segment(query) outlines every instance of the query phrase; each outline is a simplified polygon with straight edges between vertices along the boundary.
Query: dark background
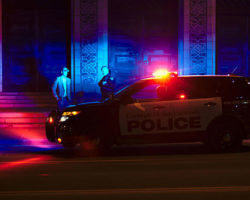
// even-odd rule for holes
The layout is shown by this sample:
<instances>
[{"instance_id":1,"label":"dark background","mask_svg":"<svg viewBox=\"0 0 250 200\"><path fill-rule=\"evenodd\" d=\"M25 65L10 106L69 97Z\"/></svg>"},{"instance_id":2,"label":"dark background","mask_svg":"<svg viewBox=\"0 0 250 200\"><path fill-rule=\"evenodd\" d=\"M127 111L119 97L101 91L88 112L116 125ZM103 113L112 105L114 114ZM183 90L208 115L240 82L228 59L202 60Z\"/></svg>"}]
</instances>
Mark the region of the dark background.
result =
<instances>
[{"instance_id":1,"label":"dark background","mask_svg":"<svg viewBox=\"0 0 250 200\"><path fill-rule=\"evenodd\" d=\"M67 0L13 0L4 0L3 3L3 83L3 90L10 92L38 92L50 91L51 84L60 73L60 68L67 64L67 41L70 29L69 25L68 2Z\"/></svg>"},{"instance_id":2,"label":"dark background","mask_svg":"<svg viewBox=\"0 0 250 200\"><path fill-rule=\"evenodd\" d=\"M249 67L250 69L250 50L249 52L250 46L250 0L217 0L216 15L216 36L217 48L216 52L217 56L217 74L226 74L230 73L234 71L234 74L240 75L248 77L250 76Z\"/></svg>"}]
</instances>

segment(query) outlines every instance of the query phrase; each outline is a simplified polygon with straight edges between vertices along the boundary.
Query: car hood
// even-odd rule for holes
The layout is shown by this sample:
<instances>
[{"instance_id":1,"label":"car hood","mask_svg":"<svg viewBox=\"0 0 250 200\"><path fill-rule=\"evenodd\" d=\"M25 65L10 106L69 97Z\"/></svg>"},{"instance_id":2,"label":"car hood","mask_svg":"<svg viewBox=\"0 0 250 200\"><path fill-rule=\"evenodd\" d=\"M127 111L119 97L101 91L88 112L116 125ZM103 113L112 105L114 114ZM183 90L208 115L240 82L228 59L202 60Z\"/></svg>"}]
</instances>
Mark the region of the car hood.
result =
<instances>
[{"instance_id":1,"label":"car hood","mask_svg":"<svg viewBox=\"0 0 250 200\"><path fill-rule=\"evenodd\" d=\"M104 104L104 102L100 101L96 101L94 102L86 102L74 105L70 105L66 107L63 111L79 110L80 110L87 107L100 106Z\"/></svg>"}]
</instances>

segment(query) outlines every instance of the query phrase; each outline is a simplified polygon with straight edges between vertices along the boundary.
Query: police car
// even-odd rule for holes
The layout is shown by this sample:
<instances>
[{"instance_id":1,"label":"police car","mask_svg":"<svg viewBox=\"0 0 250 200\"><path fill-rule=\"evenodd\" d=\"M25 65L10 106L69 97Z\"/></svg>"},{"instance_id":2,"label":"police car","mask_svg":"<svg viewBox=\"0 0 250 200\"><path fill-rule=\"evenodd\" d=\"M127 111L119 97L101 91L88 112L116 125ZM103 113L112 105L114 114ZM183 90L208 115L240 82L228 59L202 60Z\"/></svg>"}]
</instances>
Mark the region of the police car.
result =
<instances>
[{"instance_id":1,"label":"police car","mask_svg":"<svg viewBox=\"0 0 250 200\"><path fill-rule=\"evenodd\" d=\"M228 75L200 76L178 76L172 73L162 76L156 76L149 78L139 80L128 86L101 102L91 102L67 107L61 113L51 112L46 121L46 134L49 141L61 143L65 147L88 144L100 149L105 149L109 148L113 145L128 144L143 144L162 143L185 142L195 142L199 141L203 142L215 151L229 151L238 149L241 146L242 140L249 137L250 129L250 88L248 80L244 77Z\"/></svg>"}]
</instances>

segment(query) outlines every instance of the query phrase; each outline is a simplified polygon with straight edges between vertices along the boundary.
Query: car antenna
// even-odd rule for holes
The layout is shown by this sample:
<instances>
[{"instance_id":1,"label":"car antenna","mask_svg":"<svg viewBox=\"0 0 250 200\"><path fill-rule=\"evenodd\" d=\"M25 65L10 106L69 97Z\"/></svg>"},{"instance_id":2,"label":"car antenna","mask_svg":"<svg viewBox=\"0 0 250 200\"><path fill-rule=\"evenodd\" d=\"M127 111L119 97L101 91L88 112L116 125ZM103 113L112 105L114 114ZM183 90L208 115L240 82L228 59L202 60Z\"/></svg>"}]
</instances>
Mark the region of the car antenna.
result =
<instances>
[{"instance_id":1,"label":"car antenna","mask_svg":"<svg viewBox=\"0 0 250 200\"><path fill-rule=\"evenodd\" d=\"M232 74L238 69L238 65L237 65L230 74Z\"/></svg>"}]
</instances>

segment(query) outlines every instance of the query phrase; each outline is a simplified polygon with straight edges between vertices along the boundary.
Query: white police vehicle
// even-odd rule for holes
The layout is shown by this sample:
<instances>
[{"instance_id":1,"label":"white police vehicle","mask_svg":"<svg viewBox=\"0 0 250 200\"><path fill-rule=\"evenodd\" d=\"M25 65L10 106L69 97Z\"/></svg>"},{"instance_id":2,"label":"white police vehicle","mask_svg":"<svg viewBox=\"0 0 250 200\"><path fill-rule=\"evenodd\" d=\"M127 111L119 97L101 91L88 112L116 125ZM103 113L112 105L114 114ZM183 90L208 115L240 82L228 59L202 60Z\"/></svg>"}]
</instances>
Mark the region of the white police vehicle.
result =
<instances>
[{"instance_id":1,"label":"white police vehicle","mask_svg":"<svg viewBox=\"0 0 250 200\"><path fill-rule=\"evenodd\" d=\"M178 76L174 74L169 74L166 76L149 78L140 80L124 88L115 94L110 98L100 102L85 103L65 108L58 116L54 111L49 116L46 123L46 133L47 137L50 141L62 143L65 146L73 146L77 144L85 144L89 142L96 147L101 149L110 147L115 144L142 144L202 141L215 151L230 151L239 148L244 138L248 138L250 131L250 88L246 78L238 76Z\"/></svg>"}]
</instances>

